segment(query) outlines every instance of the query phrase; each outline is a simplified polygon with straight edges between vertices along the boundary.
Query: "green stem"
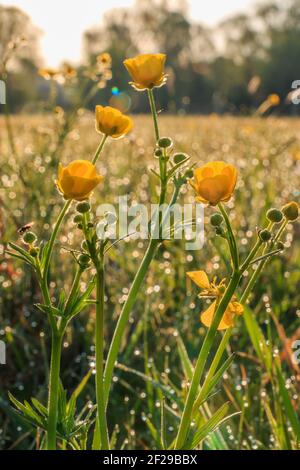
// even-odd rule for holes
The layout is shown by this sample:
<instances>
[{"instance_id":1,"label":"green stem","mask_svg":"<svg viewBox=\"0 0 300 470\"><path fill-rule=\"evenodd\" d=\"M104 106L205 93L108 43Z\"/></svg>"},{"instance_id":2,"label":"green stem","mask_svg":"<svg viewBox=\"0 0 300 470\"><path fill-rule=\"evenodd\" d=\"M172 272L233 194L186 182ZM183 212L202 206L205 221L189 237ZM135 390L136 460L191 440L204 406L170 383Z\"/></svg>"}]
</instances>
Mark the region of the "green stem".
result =
<instances>
[{"instance_id":1,"label":"green stem","mask_svg":"<svg viewBox=\"0 0 300 470\"><path fill-rule=\"evenodd\" d=\"M103 135L103 137L99 145L93 158L92 163L95 165L97 162L104 146L108 136L107 135Z\"/></svg>"},{"instance_id":2,"label":"green stem","mask_svg":"<svg viewBox=\"0 0 300 470\"><path fill-rule=\"evenodd\" d=\"M232 298L240 280L241 275L239 271L234 271L232 277L222 298L217 308L211 325L208 331L201 348L197 361L191 384L185 405L181 420L175 445L175 449L182 449L185 443L191 422L194 403L197 395L198 389L204 369L209 353L216 335L218 326L225 312L228 305Z\"/></svg>"},{"instance_id":3,"label":"green stem","mask_svg":"<svg viewBox=\"0 0 300 470\"><path fill-rule=\"evenodd\" d=\"M202 401L205 394L206 389L215 373L232 334L233 327L229 327L226 331L222 338L210 367L207 375L200 392L198 396L195 404L193 409L196 409ZM258 253L263 243L260 239L258 239L249 254L245 261L240 269L241 273L243 273L249 267L257 253ZM255 279L251 278L245 290L240 299L240 304L245 304L258 277L260 273L255 272L252 277ZM268 229L271 230L273 225L274 224L269 224Z\"/></svg>"},{"instance_id":4,"label":"green stem","mask_svg":"<svg viewBox=\"0 0 300 470\"><path fill-rule=\"evenodd\" d=\"M52 333L51 361L50 368L49 393L48 400L48 414L47 433L46 446L47 450L56 450L56 434L58 411L59 382L60 370L60 366L62 343L62 334Z\"/></svg>"},{"instance_id":5,"label":"green stem","mask_svg":"<svg viewBox=\"0 0 300 470\"><path fill-rule=\"evenodd\" d=\"M265 259L262 259L259 264L257 268L252 275L246 288L241 299L241 303L244 303L246 298L247 300L249 296L254 287L255 284L262 271L267 263L269 259L269 258ZM281 226L274 239L273 243L271 244L271 248L274 246L275 242L279 241L285 229L288 222L289 221L284 221Z\"/></svg>"},{"instance_id":6,"label":"green stem","mask_svg":"<svg viewBox=\"0 0 300 470\"><path fill-rule=\"evenodd\" d=\"M259 237L256 242L246 259L241 267L241 272L243 272L248 268L255 256L257 254L263 243L261 239Z\"/></svg>"},{"instance_id":7,"label":"green stem","mask_svg":"<svg viewBox=\"0 0 300 470\"><path fill-rule=\"evenodd\" d=\"M148 90L148 95L151 111L153 117L155 136L157 142L160 138L160 134L159 131L157 115L156 107L154 97L153 90L151 89Z\"/></svg>"},{"instance_id":8,"label":"green stem","mask_svg":"<svg viewBox=\"0 0 300 470\"><path fill-rule=\"evenodd\" d=\"M193 407L193 410L197 410L205 398L207 393L207 390L214 375L216 371L227 345L232 333L233 328L231 327L226 330L226 331L222 338L209 369L208 373L206 376L200 392Z\"/></svg>"},{"instance_id":9,"label":"green stem","mask_svg":"<svg viewBox=\"0 0 300 470\"><path fill-rule=\"evenodd\" d=\"M66 317L67 317L70 312L72 308L72 304L80 282L81 276L83 272L83 269L79 266L76 272L76 273L71 290L69 295L64 309L64 313Z\"/></svg>"},{"instance_id":10,"label":"green stem","mask_svg":"<svg viewBox=\"0 0 300 470\"><path fill-rule=\"evenodd\" d=\"M124 305L117 324L110 347L107 358L104 374L104 386L105 400L106 406L108 401L114 367L116 362L123 336L129 317L137 296L150 264L153 258L159 242L158 240L151 239L150 241L142 262L136 274L126 301Z\"/></svg>"},{"instance_id":11,"label":"green stem","mask_svg":"<svg viewBox=\"0 0 300 470\"><path fill-rule=\"evenodd\" d=\"M63 207L59 215L49 241L49 244L47 248L46 258L45 260L43 272L43 281L47 286L48 282L48 275L51 258L53 249L54 243L56 239L58 231L60 227L64 217L71 204L72 200L68 200Z\"/></svg>"},{"instance_id":12,"label":"green stem","mask_svg":"<svg viewBox=\"0 0 300 470\"><path fill-rule=\"evenodd\" d=\"M96 374L95 378L96 386L97 412L98 428L99 426L101 441L101 450L109 450L109 443L107 426L106 415L106 407L104 393L103 367L104 353L104 347L104 269L103 258L97 269L96 284L97 293L96 316L96 334L95 341L96 363Z\"/></svg>"},{"instance_id":13,"label":"green stem","mask_svg":"<svg viewBox=\"0 0 300 470\"><path fill-rule=\"evenodd\" d=\"M226 225L229 237L228 242L229 240L229 245L232 259L235 270L239 269L239 255L235 238L231 225L228 215L222 203L219 203L218 206L225 220Z\"/></svg>"}]
</instances>

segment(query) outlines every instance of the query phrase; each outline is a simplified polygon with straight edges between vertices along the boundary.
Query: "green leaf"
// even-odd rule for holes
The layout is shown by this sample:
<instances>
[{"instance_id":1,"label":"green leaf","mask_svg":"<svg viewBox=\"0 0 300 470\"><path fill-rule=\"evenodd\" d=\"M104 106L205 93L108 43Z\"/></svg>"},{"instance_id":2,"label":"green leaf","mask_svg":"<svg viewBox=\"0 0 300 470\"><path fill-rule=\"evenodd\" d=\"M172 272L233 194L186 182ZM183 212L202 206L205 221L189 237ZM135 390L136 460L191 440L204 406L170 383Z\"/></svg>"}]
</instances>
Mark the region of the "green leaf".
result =
<instances>
[{"instance_id":1,"label":"green leaf","mask_svg":"<svg viewBox=\"0 0 300 470\"><path fill-rule=\"evenodd\" d=\"M213 377L211 379L208 375L204 382L200 392L196 400L194 408L195 409L199 408L199 407L203 401L204 402L207 398L209 394L217 384L220 380L227 369L229 368L233 361L235 356L233 353L229 358L227 358L219 369Z\"/></svg>"},{"instance_id":2,"label":"green leaf","mask_svg":"<svg viewBox=\"0 0 300 470\"><path fill-rule=\"evenodd\" d=\"M27 260L29 259L27 259L21 255L19 254L17 254L8 250L5 250L5 253L16 259L17 259L23 262L32 267L33 265L32 263Z\"/></svg>"},{"instance_id":3,"label":"green leaf","mask_svg":"<svg viewBox=\"0 0 300 470\"><path fill-rule=\"evenodd\" d=\"M30 265L34 267L34 258L31 257L28 252L19 246L9 241L8 246L18 253L18 255L13 253L9 251L9 254L14 257L20 259Z\"/></svg>"},{"instance_id":4,"label":"green leaf","mask_svg":"<svg viewBox=\"0 0 300 470\"><path fill-rule=\"evenodd\" d=\"M39 309L39 310L48 315L49 313L50 315L52 314L58 317L62 317L63 316L63 312L57 308L53 306L49 306L44 304L40 304L38 303L34 305Z\"/></svg>"},{"instance_id":5,"label":"green leaf","mask_svg":"<svg viewBox=\"0 0 300 470\"><path fill-rule=\"evenodd\" d=\"M292 403L285 385L285 381L281 371L279 362L276 360L276 370L279 386L280 393L286 413L295 434L298 441L300 440L300 422L294 409Z\"/></svg>"},{"instance_id":6,"label":"green leaf","mask_svg":"<svg viewBox=\"0 0 300 470\"><path fill-rule=\"evenodd\" d=\"M213 414L211 418L210 418L195 432L193 436L183 447L186 450L190 450L194 449L213 431L228 419L237 414L237 413L230 415L225 418L225 417L229 410L229 403L225 403Z\"/></svg>"},{"instance_id":7,"label":"green leaf","mask_svg":"<svg viewBox=\"0 0 300 470\"><path fill-rule=\"evenodd\" d=\"M166 428L167 430L165 407L165 399L161 400L161 436L160 434L161 442L161 448L164 450L166 450L168 446L167 445L167 435Z\"/></svg>"},{"instance_id":8,"label":"green leaf","mask_svg":"<svg viewBox=\"0 0 300 470\"><path fill-rule=\"evenodd\" d=\"M272 351L268 347L264 336L261 329L252 312L250 308L245 305L244 308L244 312L243 317L254 348L258 357L265 365L268 371L272 366Z\"/></svg>"},{"instance_id":9,"label":"green leaf","mask_svg":"<svg viewBox=\"0 0 300 470\"><path fill-rule=\"evenodd\" d=\"M37 410L40 414L47 418L48 416L48 411L46 407L39 402L36 398L33 397L32 396L31 401L33 405Z\"/></svg>"},{"instance_id":10,"label":"green leaf","mask_svg":"<svg viewBox=\"0 0 300 470\"><path fill-rule=\"evenodd\" d=\"M178 332L177 331L178 336L177 337L177 343L179 355L181 362L182 367L185 375L186 380L191 380L193 375L193 367L191 362L188 356L187 351L184 344L182 339Z\"/></svg>"},{"instance_id":11,"label":"green leaf","mask_svg":"<svg viewBox=\"0 0 300 470\"><path fill-rule=\"evenodd\" d=\"M76 400L80 394L84 389L90 378L92 374L92 371L91 368L83 378L72 394L70 401L71 400L73 396Z\"/></svg>"},{"instance_id":12,"label":"green leaf","mask_svg":"<svg viewBox=\"0 0 300 470\"><path fill-rule=\"evenodd\" d=\"M167 175L168 179L169 179L175 174L177 170L187 162L190 160L190 157L187 157L186 159L181 162L177 164L170 170L169 171Z\"/></svg>"}]
</instances>

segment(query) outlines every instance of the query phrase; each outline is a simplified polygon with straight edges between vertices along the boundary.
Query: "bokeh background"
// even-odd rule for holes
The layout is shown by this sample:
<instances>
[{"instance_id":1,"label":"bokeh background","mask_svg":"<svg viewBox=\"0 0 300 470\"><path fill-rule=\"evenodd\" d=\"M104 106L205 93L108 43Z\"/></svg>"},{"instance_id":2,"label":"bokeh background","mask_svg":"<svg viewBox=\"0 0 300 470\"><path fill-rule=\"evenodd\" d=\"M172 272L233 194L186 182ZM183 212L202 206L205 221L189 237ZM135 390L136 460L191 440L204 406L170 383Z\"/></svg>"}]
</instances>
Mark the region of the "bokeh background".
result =
<instances>
[{"instance_id":1,"label":"bokeh background","mask_svg":"<svg viewBox=\"0 0 300 470\"><path fill-rule=\"evenodd\" d=\"M278 94L282 101L278 112L297 115L299 107L291 105L287 96L291 90L292 82L300 77L299 50L299 28L300 6L298 0L276 1L233 1L229 2L213 1L208 6L196 1L175 0L171 1L150 0L126 1L114 1L110 11L99 2L90 0L86 5L79 1L71 10L66 2L54 1L45 5L34 0L1 1L0 12L0 65L5 56L5 51L13 36L24 37L26 41L8 65L8 95L12 111L36 112L41 109L48 94L47 84L37 74L37 69L44 66L58 67L61 62L67 62L76 68L81 81L83 65L92 64L99 53L106 51L112 56L112 79L109 87L99 92L89 104L90 109L98 101L109 101L114 87L129 94L130 103L124 105L134 112L146 112L146 102L141 95L136 95L128 90L128 78L123 69L122 60L137 53L163 51L168 55L168 85L161 92L161 103L165 111L183 113L248 113L259 105L265 97L273 93ZM61 86L59 93L59 104L64 107L70 106L70 98Z\"/></svg>"}]
</instances>

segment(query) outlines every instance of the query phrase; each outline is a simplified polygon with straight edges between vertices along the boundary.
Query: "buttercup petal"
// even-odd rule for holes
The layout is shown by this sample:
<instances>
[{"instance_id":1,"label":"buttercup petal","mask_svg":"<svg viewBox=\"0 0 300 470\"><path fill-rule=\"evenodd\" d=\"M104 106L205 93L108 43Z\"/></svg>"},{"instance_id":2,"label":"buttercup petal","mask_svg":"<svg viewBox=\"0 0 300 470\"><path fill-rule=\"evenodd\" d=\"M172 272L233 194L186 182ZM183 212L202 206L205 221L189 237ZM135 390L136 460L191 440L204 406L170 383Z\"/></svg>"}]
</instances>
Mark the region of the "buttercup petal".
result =
<instances>
[{"instance_id":1,"label":"buttercup petal","mask_svg":"<svg viewBox=\"0 0 300 470\"><path fill-rule=\"evenodd\" d=\"M206 273L204 272L206 271L191 271L193 272L188 272L186 273L189 278L199 287L203 289L209 289L210 287L210 283Z\"/></svg>"}]
</instances>

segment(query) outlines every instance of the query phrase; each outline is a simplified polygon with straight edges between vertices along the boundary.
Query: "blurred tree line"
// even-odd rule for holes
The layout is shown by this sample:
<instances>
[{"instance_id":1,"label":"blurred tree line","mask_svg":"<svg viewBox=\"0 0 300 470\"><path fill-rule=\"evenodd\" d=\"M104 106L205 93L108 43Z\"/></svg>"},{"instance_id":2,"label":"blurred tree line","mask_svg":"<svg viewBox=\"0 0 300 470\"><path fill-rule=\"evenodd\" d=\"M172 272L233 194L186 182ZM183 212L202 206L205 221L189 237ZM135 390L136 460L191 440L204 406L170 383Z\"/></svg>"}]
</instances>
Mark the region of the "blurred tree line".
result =
<instances>
[{"instance_id":1,"label":"blurred tree line","mask_svg":"<svg viewBox=\"0 0 300 470\"><path fill-rule=\"evenodd\" d=\"M143 112L147 109L144 93L132 93L128 84L129 79L122 63L124 58L145 52L165 52L168 57L167 61L168 85L162 88L160 95L160 107L171 112L202 113L217 112L246 113L257 108L268 95L277 94L281 97L280 112L297 114L300 106L291 105L286 96L291 92L292 82L300 78L300 0L262 1L248 14L239 14L228 18L214 28L210 28L195 22L189 17L187 2L183 0L136 0L134 7L109 11L98 26L86 31L83 38L85 64L93 64L100 53L107 51L112 59L112 79L107 87L99 90L90 103L91 107L98 102L109 103L113 94L124 93L131 102L131 112ZM7 78L11 92L10 101L13 110L24 108L31 111L31 103L46 100L49 84L36 74L38 66L41 62L38 52L39 32L31 23L27 15L15 8L0 7L0 57L4 56L8 45L18 36L26 36L26 45L18 50L7 68ZM68 97L62 86L59 95L60 105L68 106ZM84 79L83 66L77 68L79 82Z\"/></svg>"}]
</instances>

